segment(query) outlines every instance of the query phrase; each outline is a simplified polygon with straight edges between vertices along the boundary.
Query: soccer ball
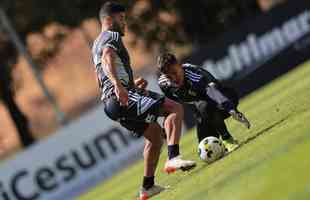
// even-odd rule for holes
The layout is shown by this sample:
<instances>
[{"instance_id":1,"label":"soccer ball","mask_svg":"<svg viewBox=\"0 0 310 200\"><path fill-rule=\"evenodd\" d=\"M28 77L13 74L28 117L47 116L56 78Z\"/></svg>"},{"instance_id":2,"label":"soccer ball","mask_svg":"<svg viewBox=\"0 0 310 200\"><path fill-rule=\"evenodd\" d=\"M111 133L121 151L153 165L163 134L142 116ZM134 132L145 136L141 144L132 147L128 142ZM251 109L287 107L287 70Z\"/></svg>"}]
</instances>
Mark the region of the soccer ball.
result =
<instances>
[{"instance_id":1,"label":"soccer ball","mask_svg":"<svg viewBox=\"0 0 310 200\"><path fill-rule=\"evenodd\" d=\"M225 150L225 148L222 142L217 138L212 136L204 138L200 143L199 142L198 149L199 157L204 161L208 163L209 164L215 161L224 156Z\"/></svg>"}]
</instances>

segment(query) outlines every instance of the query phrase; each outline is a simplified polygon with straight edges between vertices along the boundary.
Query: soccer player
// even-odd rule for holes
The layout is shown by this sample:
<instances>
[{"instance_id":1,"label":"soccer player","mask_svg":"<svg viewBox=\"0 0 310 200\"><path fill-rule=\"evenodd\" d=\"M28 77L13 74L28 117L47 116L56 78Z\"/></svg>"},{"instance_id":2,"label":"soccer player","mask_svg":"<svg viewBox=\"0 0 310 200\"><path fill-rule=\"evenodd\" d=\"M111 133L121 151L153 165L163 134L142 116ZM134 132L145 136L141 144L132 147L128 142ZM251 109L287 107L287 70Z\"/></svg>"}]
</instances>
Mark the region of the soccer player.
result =
<instances>
[{"instance_id":1,"label":"soccer player","mask_svg":"<svg viewBox=\"0 0 310 200\"><path fill-rule=\"evenodd\" d=\"M189 103L193 104L198 123L197 126L197 136L199 142L206 137L210 136L221 137L222 140L228 151L231 151L237 147L238 147L238 143L227 130L224 120L230 116L234 119L244 124L248 128L250 128L250 124L246 117L237 109L238 103L238 97L234 90L230 88L226 88L221 85L218 80L207 71L200 67L189 64L183 64L179 63L175 56L170 53L164 53L158 57L158 72L159 70L158 84L165 95L169 98L182 103Z\"/></svg>"},{"instance_id":2,"label":"soccer player","mask_svg":"<svg viewBox=\"0 0 310 200\"><path fill-rule=\"evenodd\" d=\"M141 78L134 80L129 55L122 41L122 36L124 36L126 23L125 9L122 5L115 2L106 2L101 8L99 14L102 30L94 42L92 50L93 61L95 66L105 112L109 118L118 122L124 127L128 129L130 133L137 137L144 136L145 140L144 154L144 176L142 186L139 192L140 199L145 199L155 195L164 190L164 187L154 184L154 177L160 154L162 143L162 129L157 122L157 117L161 116L165 116L164 127L167 137L168 155L168 159L165 164L164 170L169 173L178 170L186 171L192 169L197 164L193 161L181 159L179 148L179 143L181 135L181 126L183 118L183 109L182 105L154 92L146 90L147 81Z\"/></svg>"}]
</instances>

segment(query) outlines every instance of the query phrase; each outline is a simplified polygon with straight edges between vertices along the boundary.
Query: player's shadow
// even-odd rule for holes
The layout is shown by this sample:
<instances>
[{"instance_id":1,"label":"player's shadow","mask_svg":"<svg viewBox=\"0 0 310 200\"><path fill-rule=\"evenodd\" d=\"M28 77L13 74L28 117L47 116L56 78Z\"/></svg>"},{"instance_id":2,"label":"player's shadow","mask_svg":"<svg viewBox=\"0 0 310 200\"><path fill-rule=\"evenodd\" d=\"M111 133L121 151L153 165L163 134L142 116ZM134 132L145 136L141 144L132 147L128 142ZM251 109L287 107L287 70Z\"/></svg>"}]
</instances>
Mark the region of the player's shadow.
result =
<instances>
[{"instance_id":1,"label":"player's shadow","mask_svg":"<svg viewBox=\"0 0 310 200\"><path fill-rule=\"evenodd\" d=\"M234 149L236 150L246 144L252 141L258 137L268 132L268 131L281 124L289 118L289 116L287 116L284 118L279 120L267 127L250 137L243 141L239 144L238 148Z\"/></svg>"},{"instance_id":2,"label":"player's shadow","mask_svg":"<svg viewBox=\"0 0 310 200\"><path fill-rule=\"evenodd\" d=\"M223 157L218 160L220 160L224 158L240 148L244 145L249 143L258 137L266 133L275 127L279 125L285 121L290 117L288 116L286 116L286 117L279 120L270 125L262 130L258 132L252 136L241 142L240 142L238 147L232 151L224 155ZM200 172L200 171L205 169L207 167L212 166L213 163L209 164L204 165L193 171L191 173L195 174ZM215 160L214 164L216 162Z\"/></svg>"},{"instance_id":3,"label":"player's shadow","mask_svg":"<svg viewBox=\"0 0 310 200\"><path fill-rule=\"evenodd\" d=\"M200 196L207 197L208 191L213 188L222 188L226 185L232 184L233 180L235 180L240 177L241 174L247 172L256 168L262 163L264 163L269 160L274 160L275 158L279 158L279 156L285 152L287 152L292 149L296 146L306 141L310 138L309 134L305 134L294 138L293 140L288 141L284 144L276 148L270 153L257 159L242 166L236 170L228 174L224 177L216 182L213 182L212 186L199 188L198 187L196 192L190 196L190 199L208 199L206 198L199 198ZM286 116L286 117L276 122L271 125L260 131L254 136L249 138L242 143L244 144L248 143L253 140L260 135L261 135L267 132L273 128L279 125L288 119L291 116ZM207 169L203 166L192 173L197 173L202 169Z\"/></svg>"}]
</instances>

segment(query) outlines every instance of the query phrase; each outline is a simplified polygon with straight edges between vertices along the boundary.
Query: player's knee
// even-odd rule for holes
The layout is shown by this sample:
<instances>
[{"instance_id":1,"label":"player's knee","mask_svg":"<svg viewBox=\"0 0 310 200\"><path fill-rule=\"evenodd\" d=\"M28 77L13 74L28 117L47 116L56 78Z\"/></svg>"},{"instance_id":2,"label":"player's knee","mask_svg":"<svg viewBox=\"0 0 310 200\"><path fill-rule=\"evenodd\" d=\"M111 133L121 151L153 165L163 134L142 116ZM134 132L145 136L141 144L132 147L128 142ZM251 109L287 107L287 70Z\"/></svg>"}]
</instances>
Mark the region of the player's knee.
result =
<instances>
[{"instance_id":1,"label":"player's knee","mask_svg":"<svg viewBox=\"0 0 310 200\"><path fill-rule=\"evenodd\" d=\"M172 113L178 113L179 115L183 115L184 111L183 110L183 106L179 103L167 98L164 103L163 106L164 111L169 114Z\"/></svg>"},{"instance_id":2,"label":"player's knee","mask_svg":"<svg viewBox=\"0 0 310 200\"><path fill-rule=\"evenodd\" d=\"M145 142L144 151L144 153L147 153L151 151L160 151L161 148L163 143L162 140L163 139L155 139L157 140L149 141Z\"/></svg>"},{"instance_id":3,"label":"player's knee","mask_svg":"<svg viewBox=\"0 0 310 200\"><path fill-rule=\"evenodd\" d=\"M173 113L169 114L165 119L164 124L165 127L170 127L174 125L175 125L175 123L183 119L183 116L177 113Z\"/></svg>"},{"instance_id":4,"label":"player's knee","mask_svg":"<svg viewBox=\"0 0 310 200\"><path fill-rule=\"evenodd\" d=\"M150 150L152 147L152 143L148 141L146 141L144 145L144 153L147 153L149 150L150 152Z\"/></svg>"},{"instance_id":5,"label":"player's knee","mask_svg":"<svg viewBox=\"0 0 310 200\"><path fill-rule=\"evenodd\" d=\"M162 134L162 129L157 123L154 123L150 124L147 130L146 130L144 135L147 140L146 140L145 144L145 148L160 148L162 145L162 137L161 132Z\"/></svg>"},{"instance_id":6,"label":"player's knee","mask_svg":"<svg viewBox=\"0 0 310 200\"><path fill-rule=\"evenodd\" d=\"M178 116L177 115L176 113L172 113L168 115L165 120L165 123L168 123L176 121Z\"/></svg>"},{"instance_id":7,"label":"player's knee","mask_svg":"<svg viewBox=\"0 0 310 200\"><path fill-rule=\"evenodd\" d=\"M176 117L180 117L183 118L184 114L184 110L183 106L179 103L175 102L173 106L173 110L176 115Z\"/></svg>"}]
</instances>

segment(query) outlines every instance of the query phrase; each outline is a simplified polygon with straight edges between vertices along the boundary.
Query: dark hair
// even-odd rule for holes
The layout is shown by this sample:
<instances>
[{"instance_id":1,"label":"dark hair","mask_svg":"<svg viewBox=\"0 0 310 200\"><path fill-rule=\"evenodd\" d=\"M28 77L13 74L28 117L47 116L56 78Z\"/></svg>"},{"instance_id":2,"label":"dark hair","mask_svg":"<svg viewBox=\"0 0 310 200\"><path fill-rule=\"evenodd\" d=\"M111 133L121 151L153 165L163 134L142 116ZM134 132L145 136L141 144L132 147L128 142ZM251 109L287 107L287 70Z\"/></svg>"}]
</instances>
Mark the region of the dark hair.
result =
<instances>
[{"instance_id":1,"label":"dark hair","mask_svg":"<svg viewBox=\"0 0 310 200\"><path fill-rule=\"evenodd\" d=\"M158 57L157 62L157 66L160 73L167 73L168 70L170 66L176 64L178 62L175 56L175 55L165 52L167 53L163 53L159 56Z\"/></svg>"},{"instance_id":2,"label":"dark hair","mask_svg":"<svg viewBox=\"0 0 310 200\"><path fill-rule=\"evenodd\" d=\"M124 6L116 2L110 1L108 1L104 3L101 7L99 13L99 18L101 21L104 17L108 16L112 16L110 15L118 13L122 12L125 12L126 10Z\"/></svg>"}]
</instances>

